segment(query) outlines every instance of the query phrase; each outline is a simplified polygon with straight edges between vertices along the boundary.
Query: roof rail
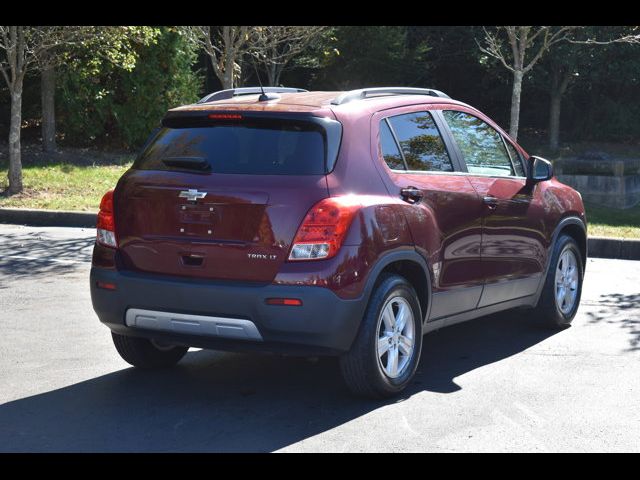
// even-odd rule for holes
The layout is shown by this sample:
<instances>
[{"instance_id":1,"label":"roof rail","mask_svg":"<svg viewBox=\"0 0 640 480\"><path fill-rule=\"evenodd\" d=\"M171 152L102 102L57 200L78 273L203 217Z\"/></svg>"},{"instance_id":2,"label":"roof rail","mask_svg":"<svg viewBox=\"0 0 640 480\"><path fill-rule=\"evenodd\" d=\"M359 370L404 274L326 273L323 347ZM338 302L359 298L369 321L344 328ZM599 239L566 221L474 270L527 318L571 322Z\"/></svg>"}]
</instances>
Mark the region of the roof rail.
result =
<instances>
[{"instance_id":1,"label":"roof rail","mask_svg":"<svg viewBox=\"0 0 640 480\"><path fill-rule=\"evenodd\" d=\"M451 98L440 90L420 88L396 87L378 87L376 88L367 88L349 91L344 93L332 100L331 104L336 105L344 104L354 100L360 100L372 95L425 95L446 98Z\"/></svg>"},{"instance_id":2,"label":"roof rail","mask_svg":"<svg viewBox=\"0 0 640 480\"><path fill-rule=\"evenodd\" d=\"M307 90L297 88L275 87L265 87L262 89L259 87L241 87L243 88L228 89L214 92L204 97L197 102L198 104L221 100L230 99L237 96L259 94L264 90L265 93L290 93L307 92Z\"/></svg>"}]
</instances>

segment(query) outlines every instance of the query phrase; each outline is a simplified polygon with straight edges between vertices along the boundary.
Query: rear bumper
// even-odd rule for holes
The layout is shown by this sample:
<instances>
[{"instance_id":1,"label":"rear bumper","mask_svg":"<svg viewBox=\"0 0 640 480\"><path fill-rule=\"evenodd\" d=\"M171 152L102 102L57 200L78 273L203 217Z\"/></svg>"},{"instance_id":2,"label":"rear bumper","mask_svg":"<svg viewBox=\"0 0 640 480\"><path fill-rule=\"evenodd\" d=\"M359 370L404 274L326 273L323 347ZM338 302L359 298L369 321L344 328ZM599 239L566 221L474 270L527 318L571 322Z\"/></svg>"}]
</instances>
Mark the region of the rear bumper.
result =
<instances>
[{"instance_id":1,"label":"rear bumper","mask_svg":"<svg viewBox=\"0 0 640 480\"><path fill-rule=\"evenodd\" d=\"M355 337L366 307L366 295L354 300L341 299L329 289L311 286L254 285L248 284L187 279L113 270L93 267L90 274L91 292L93 307L101 322L117 333L151 338L195 347L237 351L247 350L270 351L297 354L337 354L348 351ZM234 338L215 326L198 330L175 329L163 318L159 328L131 321L131 311L127 323L127 312L131 309L176 313L181 319L196 316L227 320L227 324L245 325L254 324L259 334L251 338ZM266 305L265 300L272 297L301 299L303 306ZM97 288L97 282L116 284L116 290Z\"/></svg>"}]
</instances>

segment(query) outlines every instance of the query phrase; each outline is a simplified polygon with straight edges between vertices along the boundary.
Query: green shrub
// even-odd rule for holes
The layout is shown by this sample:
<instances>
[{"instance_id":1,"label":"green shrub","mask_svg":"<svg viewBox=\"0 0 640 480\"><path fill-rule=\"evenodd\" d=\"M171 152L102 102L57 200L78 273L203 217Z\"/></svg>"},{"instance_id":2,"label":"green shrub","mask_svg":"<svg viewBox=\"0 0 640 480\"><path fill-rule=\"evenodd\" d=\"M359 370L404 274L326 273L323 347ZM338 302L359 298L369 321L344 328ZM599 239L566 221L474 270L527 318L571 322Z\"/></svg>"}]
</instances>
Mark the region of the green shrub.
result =
<instances>
[{"instance_id":1,"label":"green shrub","mask_svg":"<svg viewBox=\"0 0 640 480\"><path fill-rule=\"evenodd\" d=\"M58 87L58 119L59 131L64 133L62 141L67 144L79 146L96 146L114 148L136 149L142 145L149 134L158 124L167 109L196 101L202 93L203 78L200 72L194 72L192 67L197 60L197 54L174 29L163 27L152 45L134 45L137 56L134 68L130 70L96 56L94 52L80 53L74 57L70 66L60 72Z\"/></svg>"}]
</instances>

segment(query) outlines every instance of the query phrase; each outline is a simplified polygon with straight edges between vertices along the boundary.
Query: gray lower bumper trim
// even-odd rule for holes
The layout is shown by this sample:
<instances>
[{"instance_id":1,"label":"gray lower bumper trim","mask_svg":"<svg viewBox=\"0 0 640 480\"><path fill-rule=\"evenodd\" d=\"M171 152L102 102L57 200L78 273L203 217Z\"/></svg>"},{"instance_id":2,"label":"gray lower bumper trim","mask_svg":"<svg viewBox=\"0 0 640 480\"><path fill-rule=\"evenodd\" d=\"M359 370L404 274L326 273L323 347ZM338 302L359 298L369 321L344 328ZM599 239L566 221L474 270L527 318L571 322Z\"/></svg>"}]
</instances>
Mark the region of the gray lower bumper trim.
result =
<instances>
[{"instance_id":1,"label":"gray lower bumper trim","mask_svg":"<svg viewBox=\"0 0 640 480\"><path fill-rule=\"evenodd\" d=\"M219 337L262 341L263 339L255 324L249 320L219 317L182 314L131 308L126 311L125 321L127 326L154 330L166 331L185 334L215 336Z\"/></svg>"}]
</instances>

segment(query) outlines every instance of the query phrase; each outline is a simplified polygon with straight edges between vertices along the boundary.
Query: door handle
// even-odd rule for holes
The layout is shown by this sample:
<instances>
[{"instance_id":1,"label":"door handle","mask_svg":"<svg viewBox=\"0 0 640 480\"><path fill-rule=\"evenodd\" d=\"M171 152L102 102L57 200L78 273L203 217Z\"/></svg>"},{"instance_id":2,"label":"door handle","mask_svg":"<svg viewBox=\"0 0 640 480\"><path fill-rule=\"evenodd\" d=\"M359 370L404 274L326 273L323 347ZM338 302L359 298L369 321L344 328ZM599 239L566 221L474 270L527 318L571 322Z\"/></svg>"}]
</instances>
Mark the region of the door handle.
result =
<instances>
[{"instance_id":1,"label":"door handle","mask_svg":"<svg viewBox=\"0 0 640 480\"><path fill-rule=\"evenodd\" d=\"M488 208L492 210L496 209L496 208L498 204L498 198L490 195L488 195L483 197L483 202Z\"/></svg>"},{"instance_id":2,"label":"door handle","mask_svg":"<svg viewBox=\"0 0 640 480\"><path fill-rule=\"evenodd\" d=\"M406 201L413 204L418 203L422 199L424 195L422 191L415 187L411 187L402 188L400 192L401 197Z\"/></svg>"}]
</instances>

